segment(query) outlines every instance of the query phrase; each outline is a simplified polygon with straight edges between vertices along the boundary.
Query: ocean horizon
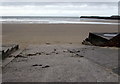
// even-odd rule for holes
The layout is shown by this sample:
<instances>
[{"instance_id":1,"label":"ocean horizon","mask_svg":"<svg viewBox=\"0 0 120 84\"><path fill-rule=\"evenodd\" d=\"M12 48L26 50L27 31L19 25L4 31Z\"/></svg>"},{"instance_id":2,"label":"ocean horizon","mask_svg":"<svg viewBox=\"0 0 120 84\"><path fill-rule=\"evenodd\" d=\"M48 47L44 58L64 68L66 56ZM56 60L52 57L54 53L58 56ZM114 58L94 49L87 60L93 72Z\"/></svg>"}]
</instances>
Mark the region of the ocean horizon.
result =
<instances>
[{"instance_id":1,"label":"ocean horizon","mask_svg":"<svg viewBox=\"0 0 120 84\"><path fill-rule=\"evenodd\" d=\"M25 23L30 24L107 24L118 25L118 23L104 22L108 20L103 19L89 19L77 17L67 16L69 17L63 16L1 16L0 21L2 23L9 23L14 24L12 23L16 24L14 23L21 24L27 24ZM97 20L97 22L95 21Z\"/></svg>"}]
</instances>

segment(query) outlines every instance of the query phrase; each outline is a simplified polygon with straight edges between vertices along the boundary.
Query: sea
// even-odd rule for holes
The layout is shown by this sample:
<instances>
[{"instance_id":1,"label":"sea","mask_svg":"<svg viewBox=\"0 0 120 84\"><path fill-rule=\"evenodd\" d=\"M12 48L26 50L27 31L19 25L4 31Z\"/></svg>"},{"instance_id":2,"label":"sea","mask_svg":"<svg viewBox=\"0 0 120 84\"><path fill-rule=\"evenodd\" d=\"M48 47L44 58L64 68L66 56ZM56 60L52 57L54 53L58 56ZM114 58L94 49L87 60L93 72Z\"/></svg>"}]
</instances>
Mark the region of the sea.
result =
<instances>
[{"instance_id":1,"label":"sea","mask_svg":"<svg viewBox=\"0 0 120 84\"><path fill-rule=\"evenodd\" d=\"M118 25L120 23L113 23L103 19L102 20L98 19L100 20L96 19L83 19L82 17L82 19L79 17L48 17L42 16L44 17L39 16L35 17L37 16L3 16L0 18L0 22L4 24L5 23L14 24L12 23L17 24L106 24L110 25L110 24L114 25Z\"/></svg>"},{"instance_id":2,"label":"sea","mask_svg":"<svg viewBox=\"0 0 120 84\"><path fill-rule=\"evenodd\" d=\"M48 17L42 16L44 17L38 16L2 16L0 20L1 22L6 23L43 23L41 24L46 23L76 23L80 22L80 18L78 17Z\"/></svg>"}]
</instances>

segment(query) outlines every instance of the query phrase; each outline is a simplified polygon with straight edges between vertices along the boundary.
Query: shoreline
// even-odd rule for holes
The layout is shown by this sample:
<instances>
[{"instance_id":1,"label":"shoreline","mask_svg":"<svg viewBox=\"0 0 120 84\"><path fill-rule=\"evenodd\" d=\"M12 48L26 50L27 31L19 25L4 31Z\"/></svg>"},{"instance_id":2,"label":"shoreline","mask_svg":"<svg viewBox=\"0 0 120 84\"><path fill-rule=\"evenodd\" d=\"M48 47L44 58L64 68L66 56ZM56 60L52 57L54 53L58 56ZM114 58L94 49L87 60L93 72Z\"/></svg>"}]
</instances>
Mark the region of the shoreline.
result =
<instances>
[{"instance_id":1,"label":"shoreline","mask_svg":"<svg viewBox=\"0 0 120 84\"><path fill-rule=\"evenodd\" d=\"M92 20L87 19L89 20L81 19L78 21L65 21L67 20L63 21L51 21L53 22L49 21L18 21L20 20L16 21L0 21L1 24L100 24L103 25L101 24L112 25L120 25L119 22L119 20L96 20L92 19L94 20L90 19Z\"/></svg>"}]
</instances>

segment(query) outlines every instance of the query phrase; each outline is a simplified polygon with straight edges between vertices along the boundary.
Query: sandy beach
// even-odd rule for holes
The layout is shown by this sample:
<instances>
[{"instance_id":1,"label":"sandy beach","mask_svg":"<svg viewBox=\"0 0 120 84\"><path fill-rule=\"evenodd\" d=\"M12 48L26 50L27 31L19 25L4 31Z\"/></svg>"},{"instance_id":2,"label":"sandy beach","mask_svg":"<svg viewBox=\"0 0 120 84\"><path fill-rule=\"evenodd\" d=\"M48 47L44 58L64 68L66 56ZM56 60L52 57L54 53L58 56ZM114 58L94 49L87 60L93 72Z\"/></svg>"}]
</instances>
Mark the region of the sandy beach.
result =
<instances>
[{"instance_id":1,"label":"sandy beach","mask_svg":"<svg viewBox=\"0 0 120 84\"><path fill-rule=\"evenodd\" d=\"M93 0L85 0L84 2L81 0L26 0L25 2L22 0L1 0L0 9L1 13L0 24L1 22L0 29L0 38L1 36L0 42L1 44L0 57L0 83L6 84L27 83L34 84L38 83L42 84L53 83L71 83L94 82L105 83L109 82L118 83L120 75L119 71L120 67L118 65L119 61L118 59L119 55L118 51L120 47L120 42L118 41L120 38L120 33L118 30L118 25L120 25L119 20L120 22L120 17L118 13L118 1L106 0L105 2L99 1L93 2Z\"/></svg>"},{"instance_id":2,"label":"sandy beach","mask_svg":"<svg viewBox=\"0 0 120 84\"><path fill-rule=\"evenodd\" d=\"M16 56L14 55L16 52L11 55L11 57L9 57L3 61L3 64L7 63L4 67L3 65L2 80L4 82L35 82L118 82L118 76L117 72L113 71L118 68L118 48L102 47L94 46L82 45L82 41L87 37L88 37L89 32L117 32L118 30L118 26L116 25L110 25L90 24L3 24L2 26L3 44L19 44L22 51L17 55ZM12 60L13 61L9 61L7 60Z\"/></svg>"},{"instance_id":3,"label":"sandy beach","mask_svg":"<svg viewBox=\"0 0 120 84\"><path fill-rule=\"evenodd\" d=\"M47 43L56 44L67 44L65 43L80 44L81 46L81 42L88 36L89 32L117 32L118 30L118 25L114 25L92 24L2 24L2 40L3 44L18 44L22 47L25 47L29 45L30 44L43 44Z\"/></svg>"}]
</instances>

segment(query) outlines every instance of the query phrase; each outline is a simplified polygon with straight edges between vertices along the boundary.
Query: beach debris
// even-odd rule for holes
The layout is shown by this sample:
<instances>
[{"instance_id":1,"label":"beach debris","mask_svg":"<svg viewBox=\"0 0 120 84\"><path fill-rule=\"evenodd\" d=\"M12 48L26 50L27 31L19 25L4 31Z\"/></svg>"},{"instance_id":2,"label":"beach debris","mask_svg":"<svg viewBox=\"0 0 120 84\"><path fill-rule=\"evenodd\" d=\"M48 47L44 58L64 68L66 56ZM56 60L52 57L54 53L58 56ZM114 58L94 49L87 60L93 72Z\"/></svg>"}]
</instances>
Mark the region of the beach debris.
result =
<instances>
[{"instance_id":1,"label":"beach debris","mask_svg":"<svg viewBox=\"0 0 120 84\"><path fill-rule=\"evenodd\" d=\"M106 47L104 46L115 47L120 47L120 40L119 42L120 37L120 33L89 33L89 34L88 38L85 39L82 43L82 44L87 45L92 45Z\"/></svg>"},{"instance_id":2,"label":"beach debris","mask_svg":"<svg viewBox=\"0 0 120 84\"><path fill-rule=\"evenodd\" d=\"M79 56L79 54L76 54L76 56Z\"/></svg>"},{"instance_id":3,"label":"beach debris","mask_svg":"<svg viewBox=\"0 0 120 84\"><path fill-rule=\"evenodd\" d=\"M46 53L46 55L51 55L48 53Z\"/></svg>"},{"instance_id":4,"label":"beach debris","mask_svg":"<svg viewBox=\"0 0 120 84\"><path fill-rule=\"evenodd\" d=\"M72 57L83 57L85 56L75 53L77 54L72 55Z\"/></svg>"},{"instance_id":5,"label":"beach debris","mask_svg":"<svg viewBox=\"0 0 120 84\"><path fill-rule=\"evenodd\" d=\"M50 45L52 43L47 43L45 44Z\"/></svg>"},{"instance_id":6,"label":"beach debris","mask_svg":"<svg viewBox=\"0 0 120 84\"><path fill-rule=\"evenodd\" d=\"M67 51L73 55L70 57L85 57L79 53L82 51L75 49L77 50L73 49L71 50L69 50ZM87 49L86 47L85 49Z\"/></svg>"},{"instance_id":7,"label":"beach debris","mask_svg":"<svg viewBox=\"0 0 120 84\"><path fill-rule=\"evenodd\" d=\"M43 53L41 52L37 52L35 53L31 53L27 54L27 56L31 56L40 55Z\"/></svg>"},{"instance_id":8,"label":"beach debris","mask_svg":"<svg viewBox=\"0 0 120 84\"><path fill-rule=\"evenodd\" d=\"M38 65L41 66L42 66L42 64Z\"/></svg>"},{"instance_id":9,"label":"beach debris","mask_svg":"<svg viewBox=\"0 0 120 84\"><path fill-rule=\"evenodd\" d=\"M80 50L77 50L74 49L70 50L66 50L70 53L80 53Z\"/></svg>"},{"instance_id":10,"label":"beach debris","mask_svg":"<svg viewBox=\"0 0 120 84\"><path fill-rule=\"evenodd\" d=\"M67 51L70 53L76 53L74 51L70 50Z\"/></svg>"},{"instance_id":11,"label":"beach debris","mask_svg":"<svg viewBox=\"0 0 120 84\"><path fill-rule=\"evenodd\" d=\"M85 57L81 55L80 55L80 57Z\"/></svg>"},{"instance_id":12,"label":"beach debris","mask_svg":"<svg viewBox=\"0 0 120 84\"><path fill-rule=\"evenodd\" d=\"M33 64L35 65L31 65L34 66L42 66L42 64Z\"/></svg>"},{"instance_id":13,"label":"beach debris","mask_svg":"<svg viewBox=\"0 0 120 84\"><path fill-rule=\"evenodd\" d=\"M38 52L35 54L42 55L40 54L42 53Z\"/></svg>"},{"instance_id":14,"label":"beach debris","mask_svg":"<svg viewBox=\"0 0 120 84\"><path fill-rule=\"evenodd\" d=\"M22 57L23 58L27 58L27 56L24 56L20 54L15 57L15 58Z\"/></svg>"},{"instance_id":15,"label":"beach debris","mask_svg":"<svg viewBox=\"0 0 120 84\"><path fill-rule=\"evenodd\" d=\"M32 54L27 54L27 56L33 56L38 54L34 53Z\"/></svg>"},{"instance_id":16,"label":"beach debris","mask_svg":"<svg viewBox=\"0 0 120 84\"><path fill-rule=\"evenodd\" d=\"M46 65L41 68L47 68L51 66L48 65Z\"/></svg>"},{"instance_id":17,"label":"beach debris","mask_svg":"<svg viewBox=\"0 0 120 84\"><path fill-rule=\"evenodd\" d=\"M47 65L43 66L42 64L33 64L32 66L36 67L37 66L41 66L41 68L47 68L51 66Z\"/></svg>"},{"instance_id":18,"label":"beach debris","mask_svg":"<svg viewBox=\"0 0 120 84\"><path fill-rule=\"evenodd\" d=\"M78 49L76 52L80 52Z\"/></svg>"},{"instance_id":19,"label":"beach debris","mask_svg":"<svg viewBox=\"0 0 120 84\"><path fill-rule=\"evenodd\" d=\"M57 51L56 54L59 54Z\"/></svg>"},{"instance_id":20,"label":"beach debris","mask_svg":"<svg viewBox=\"0 0 120 84\"><path fill-rule=\"evenodd\" d=\"M56 51L56 49L53 50Z\"/></svg>"},{"instance_id":21,"label":"beach debris","mask_svg":"<svg viewBox=\"0 0 120 84\"><path fill-rule=\"evenodd\" d=\"M38 64L33 64L35 65L31 65L34 66L38 66Z\"/></svg>"}]
</instances>

